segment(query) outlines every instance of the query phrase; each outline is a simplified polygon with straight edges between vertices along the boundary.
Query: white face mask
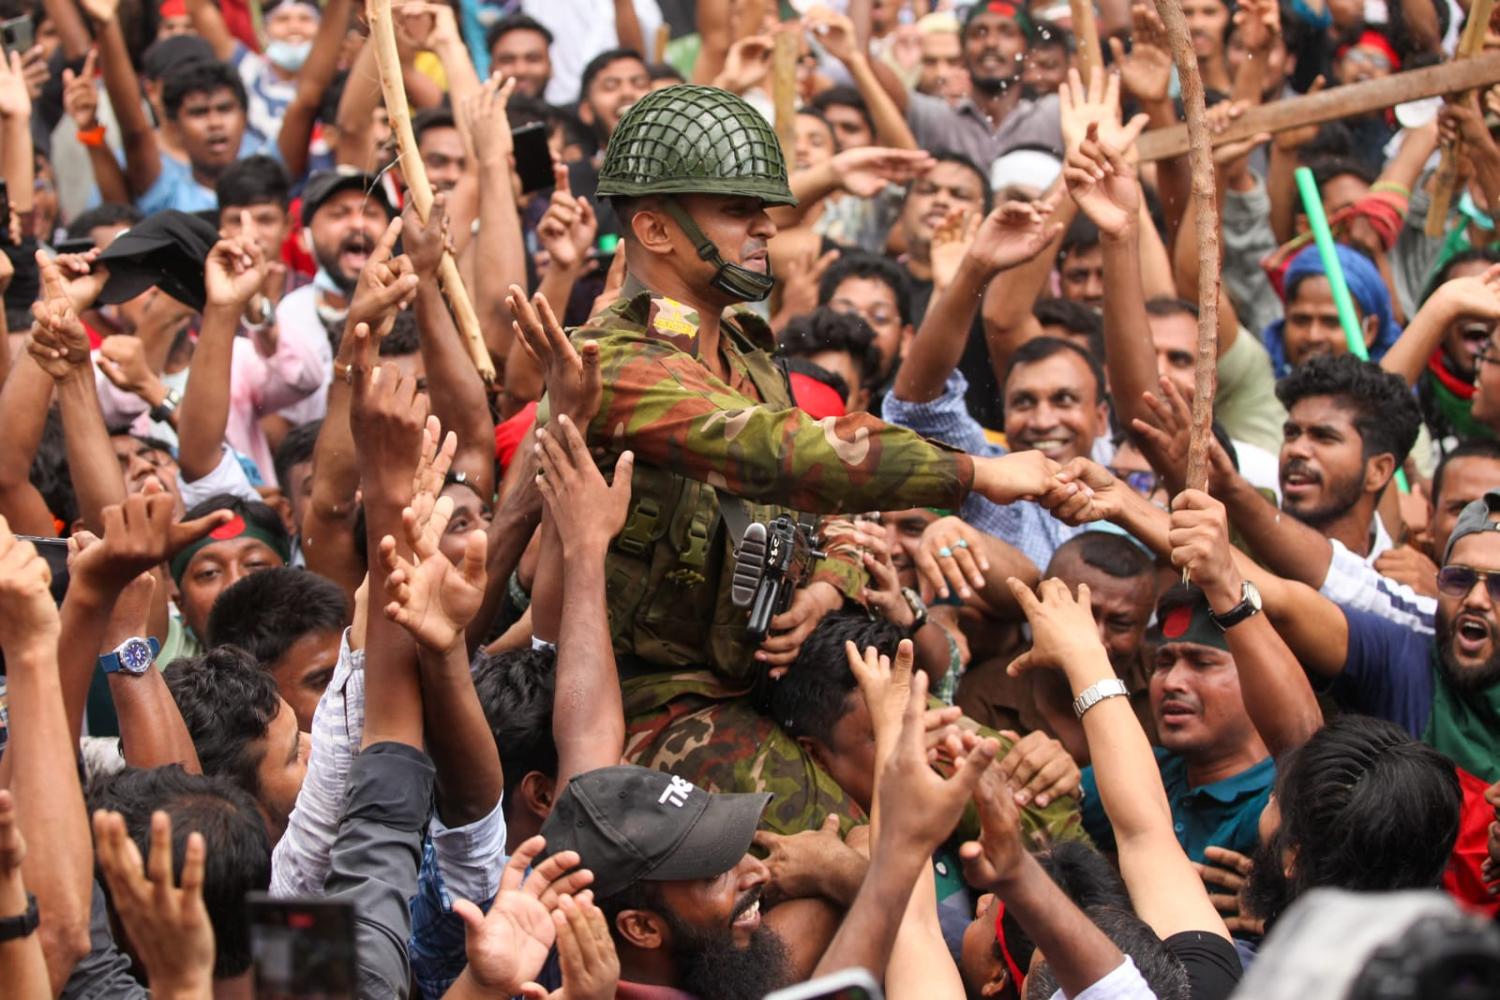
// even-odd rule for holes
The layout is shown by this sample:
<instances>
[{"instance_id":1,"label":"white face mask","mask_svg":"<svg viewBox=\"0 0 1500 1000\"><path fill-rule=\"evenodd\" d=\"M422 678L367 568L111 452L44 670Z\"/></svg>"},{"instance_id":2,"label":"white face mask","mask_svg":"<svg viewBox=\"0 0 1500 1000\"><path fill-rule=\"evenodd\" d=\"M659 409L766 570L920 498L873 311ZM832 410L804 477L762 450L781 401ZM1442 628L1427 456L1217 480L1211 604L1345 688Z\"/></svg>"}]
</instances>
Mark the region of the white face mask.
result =
<instances>
[{"instance_id":1,"label":"white face mask","mask_svg":"<svg viewBox=\"0 0 1500 1000\"><path fill-rule=\"evenodd\" d=\"M311 52L312 44L311 40L296 42L281 40L273 40L267 44L264 54L272 64L286 71L293 72L300 70Z\"/></svg>"}]
</instances>

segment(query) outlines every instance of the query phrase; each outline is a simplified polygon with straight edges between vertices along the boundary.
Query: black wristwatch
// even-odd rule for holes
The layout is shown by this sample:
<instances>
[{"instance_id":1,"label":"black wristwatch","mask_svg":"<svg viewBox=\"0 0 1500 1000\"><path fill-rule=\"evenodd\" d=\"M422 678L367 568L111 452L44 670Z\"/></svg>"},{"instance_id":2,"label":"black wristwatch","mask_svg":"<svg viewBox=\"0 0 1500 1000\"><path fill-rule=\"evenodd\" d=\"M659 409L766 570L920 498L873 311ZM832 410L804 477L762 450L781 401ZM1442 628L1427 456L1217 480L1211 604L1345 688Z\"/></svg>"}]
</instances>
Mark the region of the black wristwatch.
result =
<instances>
[{"instance_id":1,"label":"black wristwatch","mask_svg":"<svg viewBox=\"0 0 1500 1000\"><path fill-rule=\"evenodd\" d=\"M1209 617L1223 632L1259 613L1262 609L1262 598L1256 586L1248 579L1242 582L1241 601L1223 615L1216 614L1209 608Z\"/></svg>"},{"instance_id":2,"label":"black wristwatch","mask_svg":"<svg viewBox=\"0 0 1500 1000\"><path fill-rule=\"evenodd\" d=\"M39 925L39 910L37 900L34 894L27 892L27 909L23 914L0 918L0 943L25 937L34 932Z\"/></svg>"},{"instance_id":3,"label":"black wristwatch","mask_svg":"<svg viewBox=\"0 0 1500 1000\"><path fill-rule=\"evenodd\" d=\"M181 402L181 394L175 389L171 389L160 404L151 408L148 412L149 417L156 422L168 422Z\"/></svg>"}]
</instances>

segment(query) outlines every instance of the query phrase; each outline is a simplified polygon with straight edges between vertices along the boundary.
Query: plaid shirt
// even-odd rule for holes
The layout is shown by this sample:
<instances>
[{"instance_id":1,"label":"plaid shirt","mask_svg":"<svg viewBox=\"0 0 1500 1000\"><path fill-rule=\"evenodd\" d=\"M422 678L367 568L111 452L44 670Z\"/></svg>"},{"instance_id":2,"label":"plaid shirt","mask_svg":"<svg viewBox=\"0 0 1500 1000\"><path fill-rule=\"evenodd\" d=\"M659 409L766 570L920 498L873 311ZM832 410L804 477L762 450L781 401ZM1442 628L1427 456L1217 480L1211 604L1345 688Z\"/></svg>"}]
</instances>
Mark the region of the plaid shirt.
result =
<instances>
[{"instance_id":1,"label":"plaid shirt","mask_svg":"<svg viewBox=\"0 0 1500 1000\"><path fill-rule=\"evenodd\" d=\"M885 420L979 457L1003 457L1008 451L987 438L982 427L968 411L964 402L968 384L961 372L954 370L947 379L942 394L930 402L914 403L899 399L893 391L885 397L882 414ZM1067 541L1098 525L1068 526L1034 502L1022 501L1003 506L971 491L958 512L965 522L1014 546L1044 572L1057 548ZM1113 460L1113 447L1105 437L1095 439L1091 456L1096 461L1106 465Z\"/></svg>"}]
</instances>

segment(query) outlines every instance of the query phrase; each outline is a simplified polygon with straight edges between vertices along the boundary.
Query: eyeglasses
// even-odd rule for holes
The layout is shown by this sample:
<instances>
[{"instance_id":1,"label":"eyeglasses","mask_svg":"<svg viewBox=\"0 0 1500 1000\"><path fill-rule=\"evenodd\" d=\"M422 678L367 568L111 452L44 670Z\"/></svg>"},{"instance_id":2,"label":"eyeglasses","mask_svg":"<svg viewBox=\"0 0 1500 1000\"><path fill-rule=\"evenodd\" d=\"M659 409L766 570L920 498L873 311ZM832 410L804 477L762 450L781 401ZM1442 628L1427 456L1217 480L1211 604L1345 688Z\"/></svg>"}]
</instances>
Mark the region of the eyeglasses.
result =
<instances>
[{"instance_id":1,"label":"eyeglasses","mask_svg":"<svg viewBox=\"0 0 1500 1000\"><path fill-rule=\"evenodd\" d=\"M1479 352L1475 356L1476 361L1480 363L1500 363L1500 352L1493 343L1488 344Z\"/></svg>"},{"instance_id":2,"label":"eyeglasses","mask_svg":"<svg viewBox=\"0 0 1500 1000\"><path fill-rule=\"evenodd\" d=\"M1437 577L1437 583L1440 593L1450 597L1461 598L1469 594L1478 582L1484 581L1491 602L1500 603L1500 572L1494 573L1476 570L1470 567L1449 565L1439 570Z\"/></svg>"},{"instance_id":3,"label":"eyeglasses","mask_svg":"<svg viewBox=\"0 0 1500 1000\"><path fill-rule=\"evenodd\" d=\"M1145 497L1149 497L1160 487L1160 480L1156 473L1150 470L1131 470L1109 467L1107 471L1126 484L1133 490Z\"/></svg>"}]
</instances>

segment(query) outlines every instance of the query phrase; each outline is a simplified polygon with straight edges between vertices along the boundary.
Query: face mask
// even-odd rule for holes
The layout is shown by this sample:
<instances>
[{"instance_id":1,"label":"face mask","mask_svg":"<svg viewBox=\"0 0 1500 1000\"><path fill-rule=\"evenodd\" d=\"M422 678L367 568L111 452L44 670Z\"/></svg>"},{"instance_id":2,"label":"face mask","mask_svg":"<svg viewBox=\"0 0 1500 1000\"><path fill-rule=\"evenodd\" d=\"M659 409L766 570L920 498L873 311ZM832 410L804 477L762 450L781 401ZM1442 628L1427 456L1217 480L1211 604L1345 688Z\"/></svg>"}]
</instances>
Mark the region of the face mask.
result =
<instances>
[{"instance_id":1,"label":"face mask","mask_svg":"<svg viewBox=\"0 0 1500 1000\"><path fill-rule=\"evenodd\" d=\"M285 71L294 72L300 70L311 52L312 41L293 42L282 40L273 40L266 46L264 54L269 62Z\"/></svg>"}]
</instances>

